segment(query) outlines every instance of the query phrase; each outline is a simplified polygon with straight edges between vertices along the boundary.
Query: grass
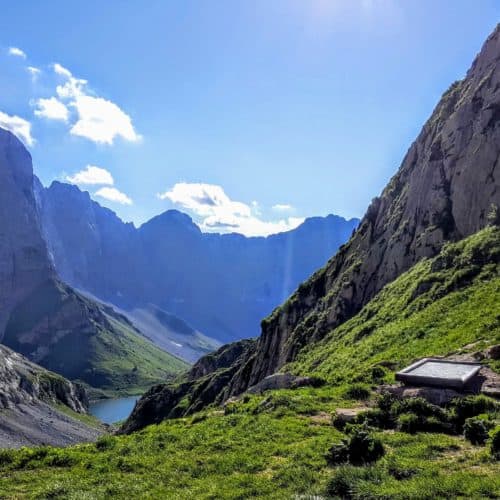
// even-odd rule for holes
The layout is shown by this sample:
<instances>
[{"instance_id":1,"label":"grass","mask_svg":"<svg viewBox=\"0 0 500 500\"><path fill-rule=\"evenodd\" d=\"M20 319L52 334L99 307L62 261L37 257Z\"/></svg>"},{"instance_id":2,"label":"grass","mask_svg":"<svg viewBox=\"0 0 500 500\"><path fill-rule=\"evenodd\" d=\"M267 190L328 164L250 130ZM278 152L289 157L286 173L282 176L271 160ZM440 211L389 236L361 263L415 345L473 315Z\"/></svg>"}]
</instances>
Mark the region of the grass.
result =
<instances>
[{"instance_id":1,"label":"grass","mask_svg":"<svg viewBox=\"0 0 500 500\"><path fill-rule=\"evenodd\" d=\"M88 372L84 373L83 382L90 382L91 386L98 387L107 395L135 395L142 394L144 390L155 384L169 380L189 367L187 363L160 349L147 339L141 336L126 324L118 321L111 317L107 317L112 326L111 330L105 329L100 331L99 335L91 339L92 365Z\"/></svg>"},{"instance_id":2,"label":"grass","mask_svg":"<svg viewBox=\"0 0 500 500\"><path fill-rule=\"evenodd\" d=\"M372 382L374 367L387 366L391 367L390 373L421 357L448 354L470 344L476 344L467 350L479 350L500 341L500 229L488 228L465 240L446 247L440 256L422 261L386 287L356 316L332 331L321 341L306 348L287 369L298 374L316 375L336 384L354 380Z\"/></svg>"},{"instance_id":3,"label":"grass","mask_svg":"<svg viewBox=\"0 0 500 500\"><path fill-rule=\"evenodd\" d=\"M40 343L48 346L47 353L34 361L44 367L67 378L81 382L89 388L98 389L91 395L108 396L141 394L152 385L169 380L189 367L187 363L160 349L140 334L122 317L105 307L77 293L69 287L55 280L48 280L13 310L2 343L29 357ZM30 331L37 331L37 325L52 325L46 332L39 328L41 334L25 335Z\"/></svg>"},{"instance_id":4,"label":"grass","mask_svg":"<svg viewBox=\"0 0 500 500\"><path fill-rule=\"evenodd\" d=\"M346 403L335 388L326 388L302 389L248 397L233 405L232 411L227 414L217 410L209 410L190 418L166 421L129 436L105 436L96 443L75 446L67 449L42 448L0 452L0 498L132 498L136 497L165 498L240 499L249 497L287 499L297 495L323 495L332 476L347 466L329 467L324 455L333 443L340 442L343 435L331 426L328 418L317 418ZM499 466L483 447L476 447L457 436L421 433L413 435L390 431L376 433L386 448L386 455L372 467L377 474L370 474L371 480L357 482L356 490L361 498L389 498L490 497L500 496Z\"/></svg>"},{"instance_id":5,"label":"grass","mask_svg":"<svg viewBox=\"0 0 500 500\"><path fill-rule=\"evenodd\" d=\"M105 429L101 421L95 417L89 414L77 413L67 406L63 404L57 403L59 404L52 404L56 410L65 415L81 422L87 425L87 426L102 430Z\"/></svg>"},{"instance_id":6,"label":"grass","mask_svg":"<svg viewBox=\"0 0 500 500\"><path fill-rule=\"evenodd\" d=\"M272 391L261 395L247 395L228 404L225 408L211 407L188 418L168 420L127 436L105 436L97 442L64 449L43 448L0 452L0 498L166 498L235 499L258 498L289 499L298 495L327 497L342 488L345 497L383 499L500 498L500 463L493 458L488 446L474 446L459 435L425 432L406 433L391 429L377 429L373 431L386 451L382 458L369 466L327 465L326 454L333 444L339 443L345 435L331 425L334 409L373 405L373 387L380 382L391 380L395 369L421 356L482 349L498 340L500 331L500 280L499 276L500 230L489 228L459 243L447 246L438 258L423 261L388 286L354 318L334 330L321 342L306 349L289 368L297 373L322 376L328 383L322 387ZM113 364L103 357L102 365L113 371Z\"/></svg>"}]
</instances>

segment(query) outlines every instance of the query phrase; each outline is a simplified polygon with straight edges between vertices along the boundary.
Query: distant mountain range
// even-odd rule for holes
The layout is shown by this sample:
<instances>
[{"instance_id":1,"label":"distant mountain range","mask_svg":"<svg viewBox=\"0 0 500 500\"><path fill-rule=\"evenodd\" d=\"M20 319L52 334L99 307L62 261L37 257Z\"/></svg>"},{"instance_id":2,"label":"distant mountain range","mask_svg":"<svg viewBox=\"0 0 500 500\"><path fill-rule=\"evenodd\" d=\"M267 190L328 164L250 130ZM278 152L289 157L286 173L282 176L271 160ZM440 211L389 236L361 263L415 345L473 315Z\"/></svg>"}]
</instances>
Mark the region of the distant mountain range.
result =
<instances>
[{"instance_id":1,"label":"distant mountain range","mask_svg":"<svg viewBox=\"0 0 500 500\"><path fill-rule=\"evenodd\" d=\"M137 228L120 220L114 212L101 206L76 186L54 181L47 189L36 183L35 188L44 235L57 272L69 284L121 309L133 320L156 327L170 314L170 326L161 332L147 328L157 344L190 360L223 342L259 335L261 320L293 292L299 283L324 264L352 234L360 221L333 216L309 218L295 230L266 237L247 237L237 234L204 234L188 215L175 210L166 211ZM190 329L199 333L185 341L172 325L173 316L190 325Z\"/></svg>"}]
</instances>

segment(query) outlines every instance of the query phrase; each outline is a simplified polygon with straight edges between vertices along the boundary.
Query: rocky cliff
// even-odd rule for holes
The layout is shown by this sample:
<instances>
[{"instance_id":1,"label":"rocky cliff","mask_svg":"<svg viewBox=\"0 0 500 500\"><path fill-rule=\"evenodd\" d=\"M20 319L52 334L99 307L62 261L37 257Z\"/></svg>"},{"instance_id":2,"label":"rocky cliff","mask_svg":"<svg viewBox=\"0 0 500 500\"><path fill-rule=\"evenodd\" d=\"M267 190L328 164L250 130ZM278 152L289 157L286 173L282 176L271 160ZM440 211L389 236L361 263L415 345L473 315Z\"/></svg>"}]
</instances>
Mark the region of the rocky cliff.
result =
<instances>
[{"instance_id":1,"label":"rocky cliff","mask_svg":"<svg viewBox=\"0 0 500 500\"><path fill-rule=\"evenodd\" d=\"M66 408L76 413L86 413L88 401L86 393L82 386L73 383L30 362L26 358L0 344L0 447L14 447L26 445L50 444L59 446L94 439L103 431L99 425L90 426L66 413L62 408Z\"/></svg>"},{"instance_id":2,"label":"rocky cliff","mask_svg":"<svg viewBox=\"0 0 500 500\"><path fill-rule=\"evenodd\" d=\"M137 311L141 316L151 305L181 318L198 331L219 341L228 341L257 335L261 319L293 292L297 285L317 269L349 238L359 221L334 216L311 218L295 230L265 238L249 238L235 234L204 234L187 215L171 210L155 217L137 229L121 221L114 213L91 200L89 194L81 191L75 186L54 182L48 189L38 189L40 210L44 230L55 265L62 278L72 285L127 311ZM175 335L167 339L182 344L183 340Z\"/></svg>"},{"instance_id":3,"label":"rocky cliff","mask_svg":"<svg viewBox=\"0 0 500 500\"><path fill-rule=\"evenodd\" d=\"M141 390L187 368L187 364L159 349L145 339L127 319L106 306L84 296L60 281L52 264L43 236L35 192L31 157L19 140L11 133L0 128L0 341L35 362L68 378L81 380L92 386L107 389Z\"/></svg>"},{"instance_id":4,"label":"rocky cliff","mask_svg":"<svg viewBox=\"0 0 500 500\"><path fill-rule=\"evenodd\" d=\"M263 322L262 334L255 354L247 360L241 374L232 381L232 393L237 393L279 369L294 357L303 345L321 338L330 330L355 314L382 288L421 259L436 255L444 242L458 240L479 230L487 225L487 214L493 204L500 205L500 26L488 39L463 80L454 83L445 93L405 157L399 170L379 197L373 200L353 237L322 270L301 286L288 302Z\"/></svg>"},{"instance_id":5,"label":"rocky cliff","mask_svg":"<svg viewBox=\"0 0 500 500\"><path fill-rule=\"evenodd\" d=\"M33 288L54 274L48 258L46 247L39 230L34 197L32 188L33 182L33 174L30 155L20 141L12 134L6 130L0 129L0 341L11 309L16 302L31 292Z\"/></svg>"},{"instance_id":6,"label":"rocky cliff","mask_svg":"<svg viewBox=\"0 0 500 500\"><path fill-rule=\"evenodd\" d=\"M236 360L231 369L234 374L213 400L221 401L240 393L293 360L302 348L323 338L327 333L353 316L386 285L423 258L436 255L445 242L459 240L487 226L490 208L500 204L500 25L488 39L463 80L454 83L444 95L406 155L399 170L379 196L373 200L354 235L324 267L298 288L291 298L262 323L262 333L254 349ZM194 397L195 389L191 389L187 398Z\"/></svg>"}]
</instances>

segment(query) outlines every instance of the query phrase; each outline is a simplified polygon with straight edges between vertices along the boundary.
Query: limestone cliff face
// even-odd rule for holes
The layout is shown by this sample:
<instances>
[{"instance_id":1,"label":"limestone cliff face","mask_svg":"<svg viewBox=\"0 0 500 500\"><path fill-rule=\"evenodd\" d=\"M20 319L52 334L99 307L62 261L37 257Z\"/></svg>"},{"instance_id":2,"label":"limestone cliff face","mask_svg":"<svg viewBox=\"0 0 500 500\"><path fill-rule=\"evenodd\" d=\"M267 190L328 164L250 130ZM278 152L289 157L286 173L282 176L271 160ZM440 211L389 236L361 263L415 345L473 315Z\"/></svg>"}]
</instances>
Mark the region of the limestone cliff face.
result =
<instances>
[{"instance_id":1,"label":"limestone cliff face","mask_svg":"<svg viewBox=\"0 0 500 500\"><path fill-rule=\"evenodd\" d=\"M289 301L265 321L256 351L232 382L231 393L238 393L279 369L293 358L303 345L321 338L328 331L354 315L382 288L422 258L436 255L444 242L458 240L479 230L487 224L487 214L492 204L500 205L500 26L488 39L464 79L453 84L444 95L406 155L399 170L379 197L373 200L353 237L324 268L299 288Z\"/></svg>"},{"instance_id":2,"label":"limestone cliff face","mask_svg":"<svg viewBox=\"0 0 500 500\"><path fill-rule=\"evenodd\" d=\"M142 366L131 358L143 359L148 353L157 361L156 374L151 383L166 379L169 372L163 365L177 366L173 371L182 369L184 365L146 341L126 318L116 313L112 309L84 296L60 281L53 266L42 232L38 208L40 203L40 187L33 175L31 156L18 139L8 131L0 129L0 342L46 368L69 378L82 380L96 387L113 387L126 381L132 385L151 373L151 366ZM118 368L107 360L120 360Z\"/></svg>"},{"instance_id":3,"label":"limestone cliff face","mask_svg":"<svg viewBox=\"0 0 500 500\"><path fill-rule=\"evenodd\" d=\"M491 205L500 205L500 25L488 39L464 79L452 85L442 98L405 157L400 168L379 197L374 199L353 236L324 267L299 287L287 302L262 322L262 333L254 348L235 361L231 369L235 374L212 400L218 402L239 394L280 369L288 362L292 361L303 347L324 337L326 333L353 316L387 284L414 265L419 259L436 255L446 241L456 241L487 226L487 215ZM196 394L191 391L191 407L197 407Z\"/></svg>"},{"instance_id":4,"label":"limestone cliff face","mask_svg":"<svg viewBox=\"0 0 500 500\"><path fill-rule=\"evenodd\" d=\"M0 341L11 308L19 300L31 292L34 288L53 274L53 270L48 259L46 247L39 230L35 201L32 188L33 182L33 175L31 157L25 148L15 136L6 130L0 129Z\"/></svg>"},{"instance_id":5,"label":"limestone cliff face","mask_svg":"<svg viewBox=\"0 0 500 500\"><path fill-rule=\"evenodd\" d=\"M74 411L80 413L86 413L88 404L87 394L82 386L73 383L32 363L21 355L4 346L0 345L0 409L14 408L21 403L29 404L41 401L48 403L57 403L66 405Z\"/></svg>"},{"instance_id":6,"label":"limestone cliff face","mask_svg":"<svg viewBox=\"0 0 500 500\"><path fill-rule=\"evenodd\" d=\"M68 408L78 413L85 413L88 404L86 392L82 386L71 382L32 363L21 355L0 344L0 448L6 448L43 445L64 446L86 441L94 441L104 432L104 428L98 424L92 426L71 415Z\"/></svg>"}]
</instances>

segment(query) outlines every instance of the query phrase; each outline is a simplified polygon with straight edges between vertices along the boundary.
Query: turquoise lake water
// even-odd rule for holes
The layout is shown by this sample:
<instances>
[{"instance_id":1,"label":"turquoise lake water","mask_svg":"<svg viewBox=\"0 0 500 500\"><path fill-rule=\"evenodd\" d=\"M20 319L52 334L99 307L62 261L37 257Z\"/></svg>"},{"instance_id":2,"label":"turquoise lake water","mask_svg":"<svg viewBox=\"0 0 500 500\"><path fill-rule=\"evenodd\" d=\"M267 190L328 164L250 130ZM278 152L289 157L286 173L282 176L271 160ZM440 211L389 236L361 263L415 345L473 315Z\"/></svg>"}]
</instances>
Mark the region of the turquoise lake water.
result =
<instances>
[{"instance_id":1,"label":"turquoise lake water","mask_svg":"<svg viewBox=\"0 0 500 500\"><path fill-rule=\"evenodd\" d=\"M124 398L112 399L91 403L89 407L89 412L94 416L103 422L109 424L113 424L125 420L130 414L136 402L139 398L138 396Z\"/></svg>"}]
</instances>

